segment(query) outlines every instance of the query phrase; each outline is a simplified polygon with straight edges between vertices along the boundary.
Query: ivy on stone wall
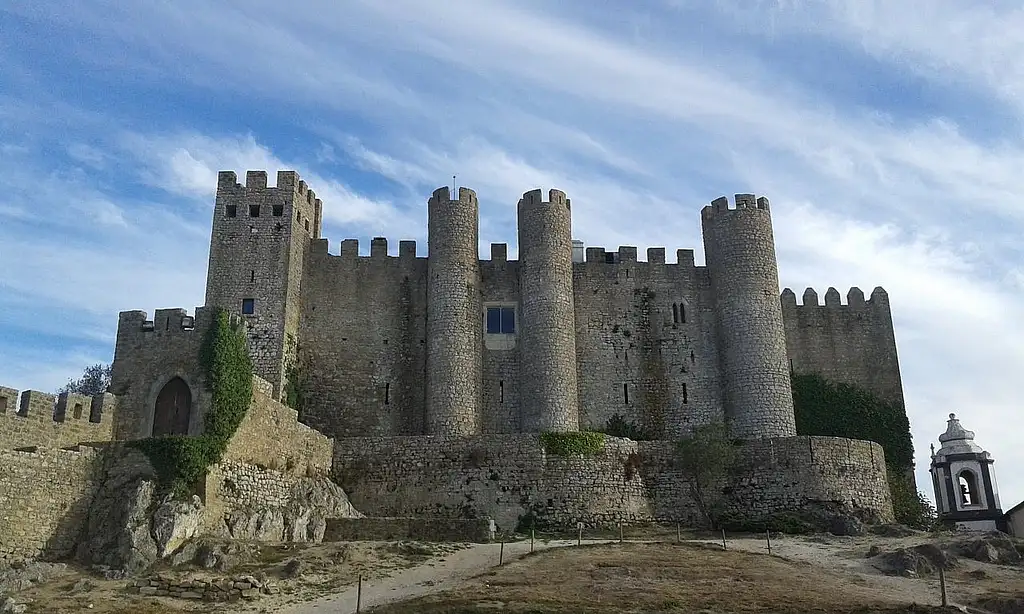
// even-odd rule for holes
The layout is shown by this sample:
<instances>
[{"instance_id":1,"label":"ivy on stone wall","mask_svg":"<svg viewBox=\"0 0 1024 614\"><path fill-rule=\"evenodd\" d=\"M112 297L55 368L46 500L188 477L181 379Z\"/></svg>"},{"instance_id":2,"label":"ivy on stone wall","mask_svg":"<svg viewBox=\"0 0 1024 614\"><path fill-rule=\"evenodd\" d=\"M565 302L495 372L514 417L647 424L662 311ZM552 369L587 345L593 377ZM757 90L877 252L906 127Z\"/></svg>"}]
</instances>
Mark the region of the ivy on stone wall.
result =
<instances>
[{"instance_id":1,"label":"ivy on stone wall","mask_svg":"<svg viewBox=\"0 0 1024 614\"><path fill-rule=\"evenodd\" d=\"M882 446L888 466L903 469L913 467L913 447L908 419L903 408L895 404L882 401L870 392L858 386L830 381L818 374L801 374L791 373L797 434L841 437L873 441Z\"/></svg>"},{"instance_id":2,"label":"ivy on stone wall","mask_svg":"<svg viewBox=\"0 0 1024 614\"><path fill-rule=\"evenodd\" d=\"M230 441L244 418L252 400L253 382L253 370L242 325L232 321L227 311L218 310L207 333L201 350L200 361L204 370L206 386L212 395L212 403L204 419L204 430L200 436L175 435L156 437L136 441L131 444L145 453L157 472L161 488L169 490L179 497L191 492L210 466L220 461Z\"/></svg>"},{"instance_id":3,"label":"ivy on stone wall","mask_svg":"<svg viewBox=\"0 0 1024 614\"><path fill-rule=\"evenodd\" d=\"M830 381L818 374L803 374L791 373L797 434L841 437L873 441L882 446L885 454L889 485L896 521L915 528L929 528L934 518L934 509L924 496L915 490L908 475L913 469L913 447L909 421L903 408L895 404L885 402L866 390L858 386Z\"/></svg>"},{"instance_id":4,"label":"ivy on stone wall","mask_svg":"<svg viewBox=\"0 0 1024 614\"><path fill-rule=\"evenodd\" d=\"M546 453L561 456L572 456L576 455L593 456L603 451L605 444L605 434L597 432L545 432L540 434L541 443Z\"/></svg>"}]
</instances>

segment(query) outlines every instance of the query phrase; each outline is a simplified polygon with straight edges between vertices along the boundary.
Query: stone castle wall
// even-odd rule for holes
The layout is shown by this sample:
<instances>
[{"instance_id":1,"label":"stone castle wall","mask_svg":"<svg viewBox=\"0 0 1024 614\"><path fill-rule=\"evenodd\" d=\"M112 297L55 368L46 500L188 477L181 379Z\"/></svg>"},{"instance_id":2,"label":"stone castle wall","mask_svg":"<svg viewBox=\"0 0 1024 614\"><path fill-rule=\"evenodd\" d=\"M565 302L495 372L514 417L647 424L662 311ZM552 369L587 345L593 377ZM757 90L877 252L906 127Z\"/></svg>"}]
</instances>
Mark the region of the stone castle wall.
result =
<instances>
[{"instance_id":1,"label":"stone castle wall","mask_svg":"<svg viewBox=\"0 0 1024 614\"><path fill-rule=\"evenodd\" d=\"M113 439L113 425L117 409L117 398L110 394L89 397L75 394L52 395L35 391L26 391L20 394L16 389L0 387L0 449L12 449L35 446L61 448L84 442L107 442Z\"/></svg>"},{"instance_id":2,"label":"stone castle wall","mask_svg":"<svg viewBox=\"0 0 1024 614\"><path fill-rule=\"evenodd\" d=\"M260 378L254 378L253 400L243 420L228 445L223 458L223 462L236 462L288 468L295 473L301 475L325 475L330 471L333 451L333 440L299 421L297 412L272 398L272 386Z\"/></svg>"},{"instance_id":3,"label":"stone castle wall","mask_svg":"<svg viewBox=\"0 0 1024 614\"><path fill-rule=\"evenodd\" d=\"M88 522L89 507L101 484L104 474L103 452L86 447L71 449L40 449L29 451L0 450L0 530L0 558L14 560L43 556L50 557L62 557L71 555Z\"/></svg>"},{"instance_id":4,"label":"stone castle wall","mask_svg":"<svg viewBox=\"0 0 1024 614\"><path fill-rule=\"evenodd\" d=\"M203 416L211 404L211 398L206 386L200 355L206 331L212 323L213 309L197 308L194 316L189 316L184 308L156 309L152 320L144 310L120 312L111 377L111 391L119 398L119 407L115 420L115 438L119 440L139 439L151 436L153 431L154 412L158 395L163 387L174 378L181 378L187 385L191 393L192 410L188 429L189 435L201 432Z\"/></svg>"},{"instance_id":5,"label":"stone castle wall","mask_svg":"<svg viewBox=\"0 0 1024 614\"><path fill-rule=\"evenodd\" d=\"M888 297L884 290L878 286L867 301L859 288L851 288L847 294L846 304L842 304L839 292L834 288L827 289L822 306L817 293L811 287L804 291L800 305L791 289L784 290L781 299L786 331L787 353L793 369L798 373L819 373L830 380L861 386L883 399L903 407L904 401L893 326Z\"/></svg>"},{"instance_id":6,"label":"stone castle wall","mask_svg":"<svg viewBox=\"0 0 1024 614\"><path fill-rule=\"evenodd\" d=\"M653 521L700 524L700 516L690 496L687 481L673 463L672 442L636 442L626 439L606 438L605 450L594 456L569 458L545 453L537 434L510 434L455 439L439 437L362 438L338 440L335 450L334 475L358 509L370 516L494 517L500 530L513 530L522 519L533 515L541 523L571 528L579 521L592 528ZM732 481L731 510L753 518L784 510L798 511L833 502L861 509L882 520L893 519L881 446L868 442L826 437L789 437L745 442Z\"/></svg>"}]
</instances>

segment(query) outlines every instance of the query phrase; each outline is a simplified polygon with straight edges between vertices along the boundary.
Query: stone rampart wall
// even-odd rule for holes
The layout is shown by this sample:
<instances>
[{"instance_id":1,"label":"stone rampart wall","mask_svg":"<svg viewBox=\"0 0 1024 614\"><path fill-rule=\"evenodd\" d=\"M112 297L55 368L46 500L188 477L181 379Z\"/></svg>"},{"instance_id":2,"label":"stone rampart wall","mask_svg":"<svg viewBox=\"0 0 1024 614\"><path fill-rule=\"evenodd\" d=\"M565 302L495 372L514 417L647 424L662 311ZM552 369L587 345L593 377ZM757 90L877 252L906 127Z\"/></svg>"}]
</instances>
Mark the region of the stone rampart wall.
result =
<instances>
[{"instance_id":1,"label":"stone rampart wall","mask_svg":"<svg viewBox=\"0 0 1024 614\"><path fill-rule=\"evenodd\" d=\"M224 462L237 462L261 465L299 475L325 475L329 472L332 461L333 441L310 427L299 422L297 412L272 398L272 387L262 379L255 378L253 400L245 417L230 442L223 458Z\"/></svg>"},{"instance_id":2,"label":"stone rampart wall","mask_svg":"<svg viewBox=\"0 0 1024 614\"><path fill-rule=\"evenodd\" d=\"M578 521L589 527L610 527L616 524L660 521L699 525L701 517L690 495L688 482L673 462L673 442L639 442L608 437L603 451L593 456L562 457L544 452L538 435L522 434L454 438L432 437L358 438L338 440L335 450L334 474L354 505L367 516L412 516L462 518L494 518L500 531L514 530L519 523L535 517L537 526L575 527ZM746 442L730 484L730 509L751 518L784 511L805 512L822 504L837 503L885 521L893 518L882 450L877 444L837 438L794 437Z\"/></svg>"},{"instance_id":3,"label":"stone rampart wall","mask_svg":"<svg viewBox=\"0 0 1024 614\"><path fill-rule=\"evenodd\" d=\"M55 449L40 449L33 451L0 450L0 559L14 560L37 557L60 558L72 553L88 522L89 508L104 476L103 452L85 447L71 450Z\"/></svg>"},{"instance_id":4,"label":"stone rampart wall","mask_svg":"<svg viewBox=\"0 0 1024 614\"><path fill-rule=\"evenodd\" d=\"M107 442L113 438L113 415L116 410L116 398L111 393L94 397L72 394L53 395L35 391L26 391L20 394L16 389L0 387L0 449L12 449L35 446L54 448L66 447L85 442Z\"/></svg>"}]
</instances>

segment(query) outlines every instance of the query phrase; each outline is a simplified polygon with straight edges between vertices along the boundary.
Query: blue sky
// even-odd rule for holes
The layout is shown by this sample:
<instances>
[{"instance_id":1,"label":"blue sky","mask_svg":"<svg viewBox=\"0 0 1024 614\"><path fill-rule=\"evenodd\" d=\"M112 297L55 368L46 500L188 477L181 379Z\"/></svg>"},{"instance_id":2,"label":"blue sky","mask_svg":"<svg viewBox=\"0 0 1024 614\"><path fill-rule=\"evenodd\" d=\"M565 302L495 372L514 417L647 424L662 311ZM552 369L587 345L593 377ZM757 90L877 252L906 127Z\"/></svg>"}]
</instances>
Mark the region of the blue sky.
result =
<instances>
[{"instance_id":1,"label":"blue sky","mask_svg":"<svg viewBox=\"0 0 1024 614\"><path fill-rule=\"evenodd\" d=\"M577 1L417 0L313 0L291 4L267 0L5 1L0 12L0 383L18 388L54 389L89 363L111 360L118 310L197 306L203 299L212 201L217 170L296 169L325 201L325 231L335 252L342 237L359 237L365 252L371 236L425 240L425 199L454 175L481 195L481 240L515 242L515 201L531 187L559 187L574 200L574 234L589 245L695 248L702 263L698 209L718 195L751 191L771 198L782 284L796 291L884 287L890 295L922 486L927 490L928 445L944 430L946 414L955 411L996 459L1005 509L1024 497L1024 447L1019 446L1020 372L1024 364L1024 206L1023 202L1024 12L1012 2L990 1L984 7L948 0L719 0Z\"/></svg>"}]
</instances>

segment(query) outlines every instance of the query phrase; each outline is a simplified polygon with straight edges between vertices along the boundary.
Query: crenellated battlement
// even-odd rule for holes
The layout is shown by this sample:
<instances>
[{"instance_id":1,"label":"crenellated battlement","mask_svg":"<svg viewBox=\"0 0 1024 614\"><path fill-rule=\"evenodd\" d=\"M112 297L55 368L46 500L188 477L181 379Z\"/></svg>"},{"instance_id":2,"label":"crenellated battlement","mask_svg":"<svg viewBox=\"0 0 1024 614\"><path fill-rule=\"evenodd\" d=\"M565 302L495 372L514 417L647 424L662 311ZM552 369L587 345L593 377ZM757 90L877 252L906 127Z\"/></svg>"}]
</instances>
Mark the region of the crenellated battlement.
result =
<instances>
[{"instance_id":1,"label":"crenellated battlement","mask_svg":"<svg viewBox=\"0 0 1024 614\"><path fill-rule=\"evenodd\" d=\"M388 239L384 237L375 237L371 239L369 255L360 255L360 241L356 238L343 239L340 243L338 254L331 254L329 241L325 239L320 239L315 242L313 252L341 258L347 260L382 260L386 259L413 260L417 258L417 240L399 240L398 245L397 256L389 254L390 244Z\"/></svg>"},{"instance_id":2,"label":"crenellated battlement","mask_svg":"<svg viewBox=\"0 0 1024 614\"><path fill-rule=\"evenodd\" d=\"M119 313L118 334L127 333L151 333L158 332L164 335L169 334L174 335L181 334L190 336L197 327L197 322L206 322L211 313L207 307L197 307L194 316L190 316L184 308L158 309L154 311L154 317L150 319L147 312L142 310L123 311Z\"/></svg>"},{"instance_id":3,"label":"crenellated battlement","mask_svg":"<svg viewBox=\"0 0 1024 614\"><path fill-rule=\"evenodd\" d=\"M31 390L20 392L14 388L0 387L0 449L11 449L38 446L58 448L85 442L106 442L112 439L114 415L117 409L117 396L107 393L93 396L65 393L57 395Z\"/></svg>"},{"instance_id":4,"label":"crenellated battlement","mask_svg":"<svg viewBox=\"0 0 1024 614\"><path fill-rule=\"evenodd\" d=\"M649 247L646 251L647 258L646 262L638 260L638 248L634 246L619 246L616 251L609 251L604 247L587 246L585 250L585 262L590 263L614 265L619 264L639 264L694 267L694 249L676 249L676 262L672 263L666 262L666 247Z\"/></svg>"},{"instance_id":5,"label":"crenellated battlement","mask_svg":"<svg viewBox=\"0 0 1024 614\"><path fill-rule=\"evenodd\" d=\"M731 206L728 197L724 196L714 199L710 204L703 207L701 211L701 215L702 219L707 219L719 214L726 214L730 212L752 210L757 210L766 212L770 212L770 204L768 198L764 197L757 197L753 194L734 194L734 204Z\"/></svg>"},{"instance_id":6,"label":"crenellated battlement","mask_svg":"<svg viewBox=\"0 0 1024 614\"><path fill-rule=\"evenodd\" d=\"M571 207L571 202L564 192L553 188L548 191L548 200L544 200L543 190L539 188L525 192L519 202L519 206L547 205L554 204L565 205L567 209Z\"/></svg>"},{"instance_id":7,"label":"crenellated battlement","mask_svg":"<svg viewBox=\"0 0 1024 614\"><path fill-rule=\"evenodd\" d=\"M235 171L219 171L218 176L218 183L217 190L218 194L227 193L234 195L244 193L249 194L267 191L280 191L297 194L311 207L318 209L323 205L313 189L309 188L305 181L301 179L296 171L282 170L277 172L276 185L272 187L268 185L268 172L261 170L257 171L246 171L244 187L238 180Z\"/></svg>"},{"instance_id":8,"label":"crenellated battlement","mask_svg":"<svg viewBox=\"0 0 1024 614\"><path fill-rule=\"evenodd\" d=\"M455 200L451 198L451 190L449 186L444 186L435 189L428 201L428 206L433 205L456 202L469 205L478 205L477 195L475 191L466 187L458 187L458 196Z\"/></svg>"},{"instance_id":9,"label":"crenellated battlement","mask_svg":"<svg viewBox=\"0 0 1024 614\"><path fill-rule=\"evenodd\" d=\"M789 288L785 288L780 295L783 308L810 307L843 308L889 307L888 295L884 289L880 287L874 288L869 299L865 300L865 295L859 287L853 287L847 292L846 303L844 304L837 289L833 287L829 287L824 296L824 306L820 302L818 293L812 288L808 287L803 293L801 302L798 304L796 294Z\"/></svg>"}]
</instances>

